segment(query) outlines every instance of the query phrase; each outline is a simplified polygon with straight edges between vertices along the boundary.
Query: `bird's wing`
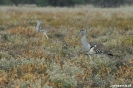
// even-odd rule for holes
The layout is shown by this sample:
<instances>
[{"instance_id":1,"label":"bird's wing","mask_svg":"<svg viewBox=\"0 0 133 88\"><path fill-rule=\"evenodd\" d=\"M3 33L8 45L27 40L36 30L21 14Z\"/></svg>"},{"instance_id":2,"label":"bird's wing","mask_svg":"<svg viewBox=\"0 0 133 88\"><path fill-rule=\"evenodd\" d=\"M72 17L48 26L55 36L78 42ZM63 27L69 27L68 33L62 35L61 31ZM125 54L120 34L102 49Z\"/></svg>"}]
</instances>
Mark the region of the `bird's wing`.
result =
<instances>
[{"instance_id":1,"label":"bird's wing","mask_svg":"<svg viewBox=\"0 0 133 88\"><path fill-rule=\"evenodd\" d=\"M46 33L48 32L45 30L39 30L39 32Z\"/></svg>"},{"instance_id":2,"label":"bird's wing","mask_svg":"<svg viewBox=\"0 0 133 88\"><path fill-rule=\"evenodd\" d=\"M56 31L55 28L52 27L48 25L41 25L40 30L44 30L48 32L49 33L55 32Z\"/></svg>"},{"instance_id":3,"label":"bird's wing","mask_svg":"<svg viewBox=\"0 0 133 88\"><path fill-rule=\"evenodd\" d=\"M109 53L110 52L109 48L103 45L102 43L98 42L89 42L92 48L93 47L95 48L93 50L98 54L102 53L105 54Z\"/></svg>"}]
</instances>

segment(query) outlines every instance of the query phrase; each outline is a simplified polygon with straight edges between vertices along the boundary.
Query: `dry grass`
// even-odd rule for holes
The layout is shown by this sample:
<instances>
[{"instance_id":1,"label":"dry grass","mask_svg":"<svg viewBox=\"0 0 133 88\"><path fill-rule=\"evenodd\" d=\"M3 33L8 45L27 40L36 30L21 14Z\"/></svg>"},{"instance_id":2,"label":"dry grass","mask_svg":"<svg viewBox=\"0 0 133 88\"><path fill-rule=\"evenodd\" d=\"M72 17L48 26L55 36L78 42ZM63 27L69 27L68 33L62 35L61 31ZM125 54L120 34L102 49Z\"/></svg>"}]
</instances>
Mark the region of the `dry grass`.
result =
<instances>
[{"instance_id":1,"label":"dry grass","mask_svg":"<svg viewBox=\"0 0 133 88\"><path fill-rule=\"evenodd\" d=\"M114 8L106 9L94 8L87 6L79 6L81 7L69 8L63 8L55 7L57 8L49 7L42 8L14 7L1 7L0 10L0 51L0 87L5 88L9 87L14 88L20 88L18 87L27 88L95 88L108 88L112 85L119 84L133 84L133 38L133 11L132 7L128 7ZM110 48L113 53L114 53L114 57L97 57L93 56L93 62L90 62L89 57L80 53L81 47L80 40L80 36L77 36L77 34L81 28L86 28L88 31L88 41L94 41L101 42ZM60 33L54 33L48 34L49 40L42 34L35 31L36 20L41 20L47 25L49 25L57 30Z\"/></svg>"}]
</instances>

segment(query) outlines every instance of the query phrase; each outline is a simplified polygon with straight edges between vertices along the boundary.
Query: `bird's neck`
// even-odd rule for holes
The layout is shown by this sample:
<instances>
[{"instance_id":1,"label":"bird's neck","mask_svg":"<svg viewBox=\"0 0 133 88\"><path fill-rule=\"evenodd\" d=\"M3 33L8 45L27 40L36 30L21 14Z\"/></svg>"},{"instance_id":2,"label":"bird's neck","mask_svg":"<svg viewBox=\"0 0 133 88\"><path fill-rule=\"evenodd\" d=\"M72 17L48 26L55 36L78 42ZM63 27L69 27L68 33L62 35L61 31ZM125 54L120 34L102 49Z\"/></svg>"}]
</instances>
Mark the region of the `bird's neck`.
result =
<instances>
[{"instance_id":1,"label":"bird's neck","mask_svg":"<svg viewBox=\"0 0 133 88\"><path fill-rule=\"evenodd\" d=\"M36 31L38 31L40 26L40 23L37 23L36 27Z\"/></svg>"},{"instance_id":2,"label":"bird's neck","mask_svg":"<svg viewBox=\"0 0 133 88\"><path fill-rule=\"evenodd\" d=\"M87 37L86 35L82 35L81 42L83 45L86 44L88 44Z\"/></svg>"},{"instance_id":3,"label":"bird's neck","mask_svg":"<svg viewBox=\"0 0 133 88\"><path fill-rule=\"evenodd\" d=\"M85 51L89 51L91 46L88 42L87 39L86 35L82 35L81 42L82 46L82 50Z\"/></svg>"}]
</instances>

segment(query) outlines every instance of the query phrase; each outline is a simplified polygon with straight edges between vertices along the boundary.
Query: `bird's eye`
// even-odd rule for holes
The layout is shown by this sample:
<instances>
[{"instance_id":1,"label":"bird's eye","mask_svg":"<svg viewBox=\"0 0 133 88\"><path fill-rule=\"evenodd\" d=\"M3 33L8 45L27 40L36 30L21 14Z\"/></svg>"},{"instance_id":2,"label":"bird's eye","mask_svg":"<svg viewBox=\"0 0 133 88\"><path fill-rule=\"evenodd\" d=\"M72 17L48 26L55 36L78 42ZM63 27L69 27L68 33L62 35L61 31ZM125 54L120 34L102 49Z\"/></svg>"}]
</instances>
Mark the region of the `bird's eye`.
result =
<instances>
[{"instance_id":1,"label":"bird's eye","mask_svg":"<svg viewBox=\"0 0 133 88\"><path fill-rule=\"evenodd\" d=\"M80 30L81 33L83 30Z\"/></svg>"}]
</instances>

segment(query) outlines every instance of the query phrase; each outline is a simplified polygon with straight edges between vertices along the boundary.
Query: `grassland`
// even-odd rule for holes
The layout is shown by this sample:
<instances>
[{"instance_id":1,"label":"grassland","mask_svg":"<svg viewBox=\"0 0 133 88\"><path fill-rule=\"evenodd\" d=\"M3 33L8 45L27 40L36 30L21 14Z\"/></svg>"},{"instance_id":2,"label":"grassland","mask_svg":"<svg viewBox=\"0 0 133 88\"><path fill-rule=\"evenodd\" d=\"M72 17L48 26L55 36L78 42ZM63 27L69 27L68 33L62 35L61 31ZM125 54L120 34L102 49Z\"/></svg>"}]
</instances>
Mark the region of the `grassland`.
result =
<instances>
[{"instance_id":1,"label":"grassland","mask_svg":"<svg viewBox=\"0 0 133 88\"><path fill-rule=\"evenodd\" d=\"M108 88L112 85L118 84L122 85L126 85L133 84L133 11L132 7L110 8L94 8L87 6L80 6L82 7L68 8L63 8L55 7L57 8L47 7L42 8L18 7L0 7L0 69L0 87L3 88ZM89 57L81 53L80 35L76 34L85 27L88 31L88 41L94 41L101 42L105 45L109 47L114 55L113 57L103 57L101 58L92 56L93 60L91 63ZM43 20L44 25L48 25L56 29L56 32L48 34L49 38L48 41L43 34L35 32L36 20Z\"/></svg>"}]
</instances>

